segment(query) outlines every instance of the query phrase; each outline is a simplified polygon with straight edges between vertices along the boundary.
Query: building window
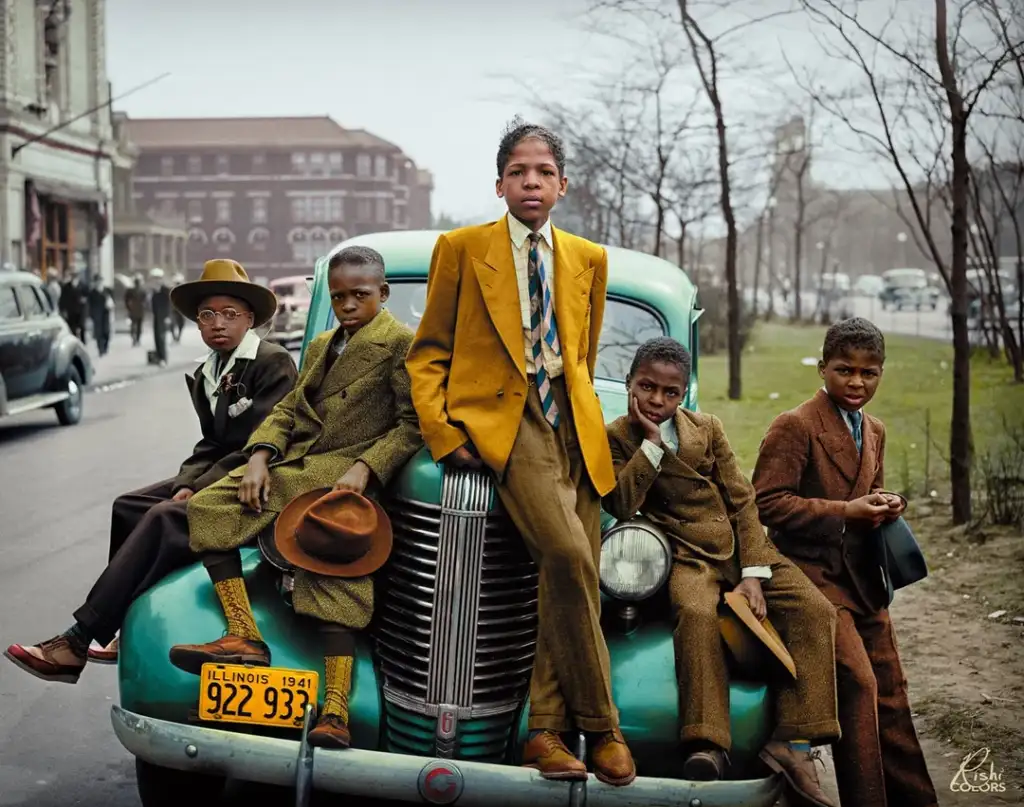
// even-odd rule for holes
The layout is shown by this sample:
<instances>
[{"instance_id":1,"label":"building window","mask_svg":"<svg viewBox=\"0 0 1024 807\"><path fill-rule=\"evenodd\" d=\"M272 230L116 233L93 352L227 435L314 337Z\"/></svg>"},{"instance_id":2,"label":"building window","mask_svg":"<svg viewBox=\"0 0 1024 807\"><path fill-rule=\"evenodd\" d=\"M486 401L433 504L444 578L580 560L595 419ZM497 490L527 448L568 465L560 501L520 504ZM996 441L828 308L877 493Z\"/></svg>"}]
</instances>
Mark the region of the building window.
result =
<instances>
[{"instance_id":1,"label":"building window","mask_svg":"<svg viewBox=\"0 0 1024 807\"><path fill-rule=\"evenodd\" d=\"M326 197L320 196L316 196L309 199L309 220L315 222L325 222L327 215L327 201Z\"/></svg>"},{"instance_id":2,"label":"building window","mask_svg":"<svg viewBox=\"0 0 1024 807\"><path fill-rule=\"evenodd\" d=\"M357 221L363 223L370 222L372 219L373 208L370 199L363 198L357 200Z\"/></svg>"},{"instance_id":3,"label":"building window","mask_svg":"<svg viewBox=\"0 0 1024 807\"><path fill-rule=\"evenodd\" d=\"M295 173L306 173L306 155L303 153L293 153L291 156L292 168Z\"/></svg>"},{"instance_id":4,"label":"building window","mask_svg":"<svg viewBox=\"0 0 1024 807\"><path fill-rule=\"evenodd\" d=\"M358 154L356 162L356 173L358 177L369 177L371 173L371 156L367 154Z\"/></svg>"},{"instance_id":5,"label":"building window","mask_svg":"<svg viewBox=\"0 0 1024 807\"><path fill-rule=\"evenodd\" d=\"M314 152L309 155L309 167L311 173L325 172L326 162L326 155L321 152Z\"/></svg>"},{"instance_id":6,"label":"building window","mask_svg":"<svg viewBox=\"0 0 1024 807\"><path fill-rule=\"evenodd\" d=\"M248 238L248 243L253 251L266 251L268 243L270 239L270 233L266 228L258 227L250 231Z\"/></svg>"},{"instance_id":7,"label":"building window","mask_svg":"<svg viewBox=\"0 0 1024 807\"><path fill-rule=\"evenodd\" d=\"M338 174L343 173L343 156L341 152L331 152L329 155L329 164L331 173Z\"/></svg>"},{"instance_id":8,"label":"building window","mask_svg":"<svg viewBox=\"0 0 1024 807\"><path fill-rule=\"evenodd\" d=\"M216 199L216 221L219 223L226 223L231 221L231 203L229 199Z\"/></svg>"},{"instance_id":9,"label":"building window","mask_svg":"<svg viewBox=\"0 0 1024 807\"><path fill-rule=\"evenodd\" d=\"M217 155L216 160L216 171L218 175L226 175L230 174L230 159L228 155Z\"/></svg>"},{"instance_id":10,"label":"building window","mask_svg":"<svg viewBox=\"0 0 1024 807\"><path fill-rule=\"evenodd\" d=\"M190 223L202 222L203 218L203 205L201 200L197 199L190 199L187 203L187 218Z\"/></svg>"},{"instance_id":11,"label":"building window","mask_svg":"<svg viewBox=\"0 0 1024 807\"><path fill-rule=\"evenodd\" d=\"M297 223L303 223L307 221L308 217L307 211L308 207L307 203L308 199L304 197L294 197L291 202L292 220Z\"/></svg>"},{"instance_id":12,"label":"building window","mask_svg":"<svg viewBox=\"0 0 1024 807\"><path fill-rule=\"evenodd\" d=\"M292 254L292 260L297 263L307 263L311 262L309 255L309 245L306 231L300 228L296 228L289 233L288 240Z\"/></svg>"},{"instance_id":13,"label":"building window","mask_svg":"<svg viewBox=\"0 0 1024 807\"><path fill-rule=\"evenodd\" d=\"M256 197L252 199L252 223L265 223L268 219L268 199L264 197Z\"/></svg>"},{"instance_id":14,"label":"building window","mask_svg":"<svg viewBox=\"0 0 1024 807\"><path fill-rule=\"evenodd\" d=\"M378 198L376 201L376 221L379 223L387 223L391 221L390 200L385 198Z\"/></svg>"},{"instance_id":15,"label":"building window","mask_svg":"<svg viewBox=\"0 0 1024 807\"><path fill-rule=\"evenodd\" d=\"M265 166L265 153L259 152L252 155L252 169L254 173L262 172Z\"/></svg>"},{"instance_id":16,"label":"building window","mask_svg":"<svg viewBox=\"0 0 1024 807\"><path fill-rule=\"evenodd\" d=\"M394 225L397 227L402 227L406 226L405 215L406 209L405 205L395 205L394 210Z\"/></svg>"},{"instance_id":17,"label":"building window","mask_svg":"<svg viewBox=\"0 0 1024 807\"><path fill-rule=\"evenodd\" d=\"M328 198L328 220L332 222L339 222L344 220L344 198L339 196L333 196Z\"/></svg>"},{"instance_id":18,"label":"building window","mask_svg":"<svg viewBox=\"0 0 1024 807\"><path fill-rule=\"evenodd\" d=\"M202 173L202 160L201 156L188 156L187 167L188 173L192 175L198 175Z\"/></svg>"},{"instance_id":19,"label":"building window","mask_svg":"<svg viewBox=\"0 0 1024 807\"><path fill-rule=\"evenodd\" d=\"M158 208L159 216L166 220L169 219L174 218L177 212L175 200L171 199L162 199Z\"/></svg>"},{"instance_id":20,"label":"building window","mask_svg":"<svg viewBox=\"0 0 1024 807\"><path fill-rule=\"evenodd\" d=\"M388 161L386 156L379 155L375 157L375 175L379 178L387 178Z\"/></svg>"},{"instance_id":21,"label":"building window","mask_svg":"<svg viewBox=\"0 0 1024 807\"><path fill-rule=\"evenodd\" d=\"M223 227L215 230L212 236L212 242L219 252L229 252L235 243L235 237L231 230Z\"/></svg>"},{"instance_id":22,"label":"building window","mask_svg":"<svg viewBox=\"0 0 1024 807\"><path fill-rule=\"evenodd\" d=\"M328 232L328 239L331 245L335 245L339 244L348 239L348 234L342 227L332 227Z\"/></svg>"},{"instance_id":23,"label":"building window","mask_svg":"<svg viewBox=\"0 0 1024 807\"><path fill-rule=\"evenodd\" d=\"M174 156L163 156L160 161L161 169L161 176L173 176L174 172Z\"/></svg>"},{"instance_id":24,"label":"building window","mask_svg":"<svg viewBox=\"0 0 1024 807\"><path fill-rule=\"evenodd\" d=\"M206 234L202 229L193 227L188 230L188 235L189 243L200 245L206 245L208 242L208 238Z\"/></svg>"}]
</instances>

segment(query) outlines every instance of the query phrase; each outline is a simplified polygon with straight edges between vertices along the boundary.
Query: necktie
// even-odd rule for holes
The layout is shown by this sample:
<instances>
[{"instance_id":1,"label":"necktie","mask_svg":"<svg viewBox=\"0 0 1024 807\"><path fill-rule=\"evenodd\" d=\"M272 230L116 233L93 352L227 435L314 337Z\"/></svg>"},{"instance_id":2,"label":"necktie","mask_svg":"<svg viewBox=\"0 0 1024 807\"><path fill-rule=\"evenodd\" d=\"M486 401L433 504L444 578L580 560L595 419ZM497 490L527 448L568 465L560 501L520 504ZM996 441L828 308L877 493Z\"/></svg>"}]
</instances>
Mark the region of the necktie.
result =
<instances>
[{"instance_id":1,"label":"necktie","mask_svg":"<svg viewBox=\"0 0 1024 807\"><path fill-rule=\"evenodd\" d=\"M529 281L532 353L536 372L536 382L545 418L554 428L558 427L560 419L558 408L554 400L549 378L545 367L542 346L542 339L546 342L553 353L560 356L560 351L550 291L545 274L544 267L539 255L538 243L540 238L538 233L529 233L530 245L527 268Z\"/></svg>"},{"instance_id":2,"label":"necktie","mask_svg":"<svg viewBox=\"0 0 1024 807\"><path fill-rule=\"evenodd\" d=\"M852 435L858 450L862 451L862 425L863 413L858 411L848 413L849 420L852 427Z\"/></svg>"}]
</instances>

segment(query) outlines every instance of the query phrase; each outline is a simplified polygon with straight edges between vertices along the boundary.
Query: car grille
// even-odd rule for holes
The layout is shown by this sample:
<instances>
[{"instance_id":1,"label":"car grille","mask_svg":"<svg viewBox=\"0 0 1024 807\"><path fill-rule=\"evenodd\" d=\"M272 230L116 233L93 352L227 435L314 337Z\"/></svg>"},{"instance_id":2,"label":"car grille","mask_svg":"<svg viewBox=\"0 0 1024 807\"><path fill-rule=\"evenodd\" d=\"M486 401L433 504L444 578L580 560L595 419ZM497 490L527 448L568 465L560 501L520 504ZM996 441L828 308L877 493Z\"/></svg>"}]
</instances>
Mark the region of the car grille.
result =
<instances>
[{"instance_id":1,"label":"car grille","mask_svg":"<svg viewBox=\"0 0 1024 807\"><path fill-rule=\"evenodd\" d=\"M494 489L488 477L473 471L446 471L442 485L442 503L439 507L393 497L388 507L394 534L394 550L383 572L384 584L374 628L377 651L383 674L388 743L390 751L501 762L506 756L531 675L536 639L537 572L508 516L492 508Z\"/></svg>"}]
</instances>

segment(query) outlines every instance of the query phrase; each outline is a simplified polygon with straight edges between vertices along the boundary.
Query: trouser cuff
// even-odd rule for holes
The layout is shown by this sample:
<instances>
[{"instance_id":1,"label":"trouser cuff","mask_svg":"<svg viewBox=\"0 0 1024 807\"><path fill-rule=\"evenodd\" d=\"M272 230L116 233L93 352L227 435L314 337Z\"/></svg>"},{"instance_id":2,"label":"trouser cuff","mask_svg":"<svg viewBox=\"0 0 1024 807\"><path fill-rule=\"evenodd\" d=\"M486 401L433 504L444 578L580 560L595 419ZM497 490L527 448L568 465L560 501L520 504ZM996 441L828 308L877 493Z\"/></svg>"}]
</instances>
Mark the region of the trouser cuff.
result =
<instances>
[{"instance_id":1,"label":"trouser cuff","mask_svg":"<svg viewBox=\"0 0 1024 807\"><path fill-rule=\"evenodd\" d=\"M725 751L729 751L731 747L731 736L729 730L710 724L693 724L682 727L679 735L681 743L690 743L703 741L712 743Z\"/></svg>"},{"instance_id":2,"label":"trouser cuff","mask_svg":"<svg viewBox=\"0 0 1024 807\"><path fill-rule=\"evenodd\" d=\"M772 740L787 742L799 739L808 740L812 746L831 744L837 741L842 736L838 721L831 720L802 724L790 725L782 724L778 725L772 735Z\"/></svg>"},{"instance_id":3,"label":"trouser cuff","mask_svg":"<svg viewBox=\"0 0 1024 807\"><path fill-rule=\"evenodd\" d=\"M210 551L202 553L201 558L211 579L214 584L230 579L243 578L240 552L236 549L227 551Z\"/></svg>"}]
</instances>

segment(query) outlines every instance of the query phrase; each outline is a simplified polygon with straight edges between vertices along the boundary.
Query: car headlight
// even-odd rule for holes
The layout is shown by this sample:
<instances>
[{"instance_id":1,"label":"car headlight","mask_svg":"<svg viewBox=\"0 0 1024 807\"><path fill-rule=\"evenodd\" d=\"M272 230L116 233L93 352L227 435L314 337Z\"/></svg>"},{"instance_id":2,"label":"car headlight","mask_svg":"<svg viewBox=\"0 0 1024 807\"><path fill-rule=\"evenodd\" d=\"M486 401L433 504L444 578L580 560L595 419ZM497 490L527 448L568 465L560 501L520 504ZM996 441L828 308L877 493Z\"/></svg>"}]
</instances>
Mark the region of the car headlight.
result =
<instances>
[{"instance_id":1,"label":"car headlight","mask_svg":"<svg viewBox=\"0 0 1024 807\"><path fill-rule=\"evenodd\" d=\"M644 518L639 517L626 522L620 522L607 531L602 538L600 570L601 589L608 595L621 600L634 602L646 599L656 593L668 579L671 567L671 553L668 540L660 530Z\"/></svg>"}]
</instances>

